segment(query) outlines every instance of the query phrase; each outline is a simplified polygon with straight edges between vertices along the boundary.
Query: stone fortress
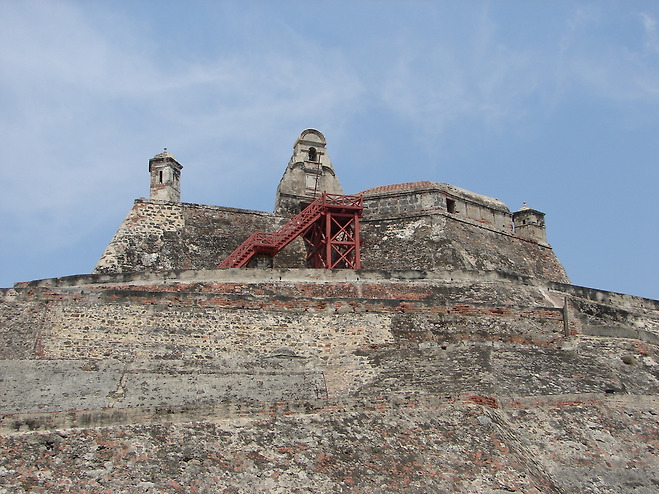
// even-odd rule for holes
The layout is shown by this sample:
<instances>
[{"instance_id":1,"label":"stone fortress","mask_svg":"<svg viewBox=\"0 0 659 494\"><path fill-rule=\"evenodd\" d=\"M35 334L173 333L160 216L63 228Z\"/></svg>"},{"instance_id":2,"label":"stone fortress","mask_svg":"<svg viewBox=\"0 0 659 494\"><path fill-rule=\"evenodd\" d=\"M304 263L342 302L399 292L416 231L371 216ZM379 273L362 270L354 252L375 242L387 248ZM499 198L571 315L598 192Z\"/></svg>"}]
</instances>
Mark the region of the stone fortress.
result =
<instances>
[{"instance_id":1,"label":"stone fortress","mask_svg":"<svg viewBox=\"0 0 659 494\"><path fill-rule=\"evenodd\" d=\"M569 279L546 240L544 213L525 207L513 214L501 201L441 183L418 182L377 187L363 192L365 211L361 221L361 236L363 240L362 265L367 270L433 270L492 271L569 283ZM150 198L137 200L95 268L93 273L158 272L162 271L213 269L246 238L255 230L274 231L322 191L338 195L344 192L327 153L325 137L319 132L310 128L301 133L295 144L294 152L277 189L274 213L184 203L180 203L180 180L182 166L166 151L149 160L150 182ZM273 258L274 268L305 268L304 243L299 240Z\"/></svg>"},{"instance_id":2,"label":"stone fortress","mask_svg":"<svg viewBox=\"0 0 659 494\"><path fill-rule=\"evenodd\" d=\"M254 231L276 232L292 222L322 193L344 194L321 133L310 128L300 134L277 191L273 213L180 202L182 165L166 150L149 160L150 199L137 199L91 274L18 283L0 291L0 492L656 492L659 488L659 301L572 285L547 241L544 213L525 207L512 213L503 202L443 183L420 182L380 186L362 192L363 212L354 227L359 269L310 269L308 237L297 236L273 255L256 255L247 268L217 268Z\"/></svg>"}]
</instances>

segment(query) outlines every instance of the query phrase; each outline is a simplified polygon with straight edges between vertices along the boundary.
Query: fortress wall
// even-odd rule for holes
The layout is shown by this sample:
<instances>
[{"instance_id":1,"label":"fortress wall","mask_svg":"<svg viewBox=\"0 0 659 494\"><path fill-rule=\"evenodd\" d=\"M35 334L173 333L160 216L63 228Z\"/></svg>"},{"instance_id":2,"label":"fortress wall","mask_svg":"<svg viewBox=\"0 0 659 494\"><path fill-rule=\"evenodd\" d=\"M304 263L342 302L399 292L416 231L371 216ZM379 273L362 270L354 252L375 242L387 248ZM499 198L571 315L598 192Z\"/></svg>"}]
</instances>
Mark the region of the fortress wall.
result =
<instances>
[{"instance_id":1,"label":"fortress wall","mask_svg":"<svg viewBox=\"0 0 659 494\"><path fill-rule=\"evenodd\" d=\"M389 216L414 211L437 210L446 210L446 202L445 197L438 192L433 184L429 182L424 182L412 188L412 184L401 184L388 186L378 187L373 190L364 192L364 200L365 214L369 216L377 216L382 215Z\"/></svg>"},{"instance_id":2,"label":"fortress wall","mask_svg":"<svg viewBox=\"0 0 659 494\"><path fill-rule=\"evenodd\" d=\"M651 491L659 480L655 451L659 441L656 430L657 388L646 389L647 396L601 391L606 379L614 376L603 349L563 352L568 359L538 351L528 356L511 346L499 354L496 348L470 346L462 348L419 348L399 353L382 348L377 356L380 374L355 397L336 399L303 399L283 402L242 400L240 389L224 403L208 403L199 398L186 405L178 402L187 388L189 398L203 389L217 399L209 384L221 385L223 375L203 374L180 363L176 382L161 369L152 369L159 379L129 371L122 385L128 399L143 406L124 407L118 400L112 408L80 410L81 401L62 401L62 405L76 407L72 412L3 413L0 425L0 486L11 489L42 488L52 492L75 487L86 492L153 490L172 493L190 489L271 492L275 489L333 491L337 486L389 492L408 490L453 491L587 492L596 488L610 492ZM93 405L93 391L111 389L89 370L77 382L91 392L87 405ZM55 372L65 364L82 367L90 361L43 361ZM266 379L263 396L290 384ZM121 380L110 364L101 363L105 378ZM638 376L639 370L628 367L627 375ZM154 387L149 396L139 392ZM640 389L627 387L630 394Z\"/></svg>"},{"instance_id":3,"label":"fortress wall","mask_svg":"<svg viewBox=\"0 0 659 494\"><path fill-rule=\"evenodd\" d=\"M129 273L81 275L19 283L12 289L1 289L0 296L4 308L1 314L4 334L12 335L12 325L30 329L33 334L43 323L44 311L48 305L65 300L89 303L114 302L135 294L152 304L179 302L186 299L188 305L198 304L205 297L218 304L223 303L228 307L288 309L297 304L310 310L345 311L360 311L451 314L459 312L459 307L479 307L480 315L486 315L489 310L518 310L543 307L553 309L562 308L566 298L570 301L571 318L588 316L595 322L616 321L620 324L657 331L654 324L659 306L659 301L554 282L544 282L531 278L493 271L421 270L380 271L376 270L324 270L279 268L275 269L242 269L148 273Z\"/></svg>"},{"instance_id":4,"label":"fortress wall","mask_svg":"<svg viewBox=\"0 0 659 494\"><path fill-rule=\"evenodd\" d=\"M503 341L443 341L399 339L394 335L395 343L353 348L343 354L323 355L319 358L297 355L287 348L261 355L257 353L246 354L241 347L234 355L198 358L195 354L184 359L112 358L99 359L53 358L38 360L0 360L2 401L0 411L6 414L151 407L182 407L218 403L244 403L346 398L352 397L375 398L439 396L447 400L469 394L500 399L520 397L594 394L616 396L621 395L656 396L659 391L659 378L655 375L659 352L657 346L636 340L586 336L560 347L539 346Z\"/></svg>"},{"instance_id":5,"label":"fortress wall","mask_svg":"<svg viewBox=\"0 0 659 494\"><path fill-rule=\"evenodd\" d=\"M230 208L183 203L170 203L140 199L136 201L96 266L94 273L140 272L179 269L213 269L245 239L255 231L274 231L282 221L268 213Z\"/></svg>"},{"instance_id":6,"label":"fortress wall","mask_svg":"<svg viewBox=\"0 0 659 494\"><path fill-rule=\"evenodd\" d=\"M159 492L205 491L264 492L305 491L432 492L615 492L651 492L659 479L652 450L656 435L648 418L656 408L656 401L640 402L628 399L576 398L561 397L555 401L519 400L515 404L499 403L496 408L479 404L469 397L451 402L435 396L414 400L364 400L326 404L314 409L269 407L260 412L218 420L91 428L30 434L6 436L2 444L3 484L11 489L42 488L52 491L74 489L87 492L152 490Z\"/></svg>"},{"instance_id":7,"label":"fortress wall","mask_svg":"<svg viewBox=\"0 0 659 494\"><path fill-rule=\"evenodd\" d=\"M117 301L89 305L70 302L52 307L49 314L48 328L42 334L43 355L49 358L107 358L125 359L146 358L222 358L238 354L246 358L274 355L284 350L304 358L320 358L351 353L358 347L391 342L385 322L389 318L375 314L340 314L340 310L327 310L318 303L313 301L285 302L266 308L267 299L258 303L241 297L192 297L181 294L154 297L151 293L125 293L109 295Z\"/></svg>"},{"instance_id":8,"label":"fortress wall","mask_svg":"<svg viewBox=\"0 0 659 494\"><path fill-rule=\"evenodd\" d=\"M23 359L34 358L39 333L47 313L47 303L40 301L13 301L11 297L6 297L5 301L0 302L0 359Z\"/></svg>"},{"instance_id":9,"label":"fortress wall","mask_svg":"<svg viewBox=\"0 0 659 494\"><path fill-rule=\"evenodd\" d=\"M104 410L144 409L160 407L179 407L202 406L217 403L236 403L273 402L322 399L328 396L322 372L308 362L289 358L253 359L239 357L212 361L152 360L133 360L129 362L107 359L0 360L0 390L2 394L1 414L18 414L26 418L35 414L35 424L26 426L34 430L40 421L44 427L43 418L37 414L50 414L63 411L88 410L91 417L97 415L108 424L116 424L118 419L110 417L103 419ZM24 425L15 423L8 428L18 430Z\"/></svg>"},{"instance_id":10,"label":"fortress wall","mask_svg":"<svg viewBox=\"0 0 659 494\"><path fill-rule=\"evenodd\" d=\"M116 275L118 283L107 285L108 275L90 276L88 280L105 280L105 285L64 286L68 280L51 280L49 288L27 284L5 292L2 307L2 359L11 360L16 373L22 368L17 362L31 359L78 362L86 360L113 362L114 369L140 361L165 362L161 374L139 367L129 372L148 382L158 382L158 375L177 375L181 368L168 366L173 362L187 362L190 370L225 382L217 391L200 398L220 400L235 396L258 396L253 375L272 373L271 359L286 359L300 363L294 381L285 386L280 378L271 382L271 396L314 397L327 393L329 397L345 396L369 387L384 370L413 368L415 373L426 367L426 360L447 369L444 380L429 372L430 380L444 390L462 386L460 376L468 368L499 369L497 379L514 368L525 369L524 361L532 351L535 377L543 374L564 392L594 392L583 375L593 375L600 390L615 378L600 379L597 368L578 370L579 362L561 349L567 344L563 305L565 294L540 286L472 280L383 280L384 272L351 272L352 282L347 274L304 270L236 270L245 276L244 280L155 282L148 274L125 285L125 275ZM653 355L650 345L659 335L658 313L643 309L643 298L632 308L633 299L625 298L626 307L607 305L608 310L618 315L622 328L644 327L645 333L603 334L598 336L638 338L634 351ZM569 296L568 333L584 338L582 329L610 325L597 314L581 314L584 300ZM143 385L143 403L161 403L154 398L162 386ZM530 395L539 384L525 385L526 369L511 387ZM233 362L242 369L220 378L217 362ZM608 354L618 354L617 365L627 370L619 345ZM104 386L103 403L118 402ZM180 403L196 402L201 399L187 393ZM483 344L488 358L473 360ZM86 369L73 366L72 382ZM401 348L421 349L421 353L401 354ZM390 354L401 361L384 365ZM511 366L524 345L523 359ZM238 395L230 391L237 386L248 394ZM45 369L41 382L48 382L50 370ZM224 270L217 270L217 276L230 274ZM109 387L122 387L114 379ZM398 274L409 279L412 272ZM493 388L479 384L481 390Z\"/></svg>"},{"instance_id":11,"label":"fortress wall","mask_svg":"<svg viewBox=\"0 0 659 494\"><path fill-rule=\"evenodd\" d=\"M501 201L446 184L423 181L425 182L406 183L375 187L364 192L364 203L367 215L390 217L404 215L415 212L430 211L448 213L457 219L472 221L490 228L508 233L513 233L512 215L509 210Z\"/></svg>"},{"instance_id":12,"label":"fortress wall","mask_svg":"<svg viewBox=\"0 0 659 494\"><path fill-rule=\"evenodd\" d=\"M362 356L393 345L433 348L476 342L500 345L530 345L548 350L561 348L567 340L563 304L568 301L568 328L569 334L632 338L652 345L659 336L659 317L648 300L600 293L599 303L557 290L559 283L547 287L497 281L432 279L433 273L415 273L428 278L412 281L414 272L323 272L311 270L234 270L245 279L209 281L212 275L228 277L232 271L220 270L214 272L188 273L180 278L194 278L187 281L156 281L148 274L125 283L126 275L75 277L79 286L65 286L73 280L62 279L22 284L11 290L4 290L0 314L2 359L111 360L126 362L148 359L199 361L236 358L251 361L283 355L316 363L326 372L334 372L332 384L335 393L345 393L362 385L355 377L356 373L371 379L372 366ZM103 283L82 284L84 279Z\"/></svg>"},{"instance_id":13,"label":"fortress wall","mask_svg":"<svg viewBox=\"0 0 659 494\"><path fill-rule=\"evenodd\" d=\"M378 269L382 266L392 269L426 269L505 272L519 276L532 277L565 283L570 283L564 269L550 247L518 238L512 235L458 219L446 213L420 212L402 217L375 217L365 216L361 221L364 244L362 251L362 265L367 269Z\"/></svg>"},{"instance_id":14,"label":"fortress wall","mask_svg":"<svg viewBox=\"0 0 659 494\"><path fill-rule=\"evenodd\" d=\"M366 400L406 399L411 402L433 395L448 403L467 396L477 396L479 404L491 406L501 401L533 397L588 396L656 397L659 392L659 380L655 374L659 354L657 346L632 340L584 336L576 345L551 348L517 343L468 341L442 342L400 340L393 344L352 349L344 355L304 358L283 350L262 356L246 355L240 349L230 357L171 359L61 359L0 361L1 414L5 414L4 427L19 429L24 424L29 431L54 426L64 418L30 417L35 414L87 410L92 422L96 415L108 425L116 424L106 409L170 409L175 413L188 407L228 403L244 403L246 413L257 403L290 402L294 410L297 401L359 398ZM117 421L125 420L126 414L118 414ZM13 419L6 414L19 415Z\"/></svg>"},{"instance_id":15,"label":"fortress wall","mask_svg":"<svg viewBox=\"0 0 659 494\"><path fill-rule=\"evenodd\" d=\"M527 280L506 281L504 275L446 272L329 271L274 269L245 269L204 272L91 275L24 283L0 292L1 347L13 344L18 352L0 358L0 488L15 490L153 491L179 492L184 490L258 492L359 490L572 492L652 490L659 481L656 456L659 346L644 340L579 333L582 303L611 308L623 325L654 324L658 317L652 301L574 287L574 292L560 291L562 284ZM562 302L568 297L571 337L564 337ZM590 325L611 317L602 311L588 315Z\"/></svg>"},{"instance_id":16,"label":"fortress wall","mask_svg":"<svg viewBox=\"0 0 659 494\"><path fill-rule=\"evenodd\" d=\"M447 186L447 190L428 182L429 186L410 190L396 186L382 187L383 191L365 193L365 211L361 223L363 244L361 250L362 266L367 269L431 269L497 271L567 283L569 279L560 263L549 246L519 238L512 233L511 214L498 201ZM109 245L95 269L95 273L135 272L198 269L213 269L254 231L274 232L288 220L268 213L191 204L138 200ZM275 267L301 268L305 266L305 247L302 239L297 239L272 260ZM446 199L450 193L464 201L464 208L454 213L447 212Z\"/></svg>"},{"instance_id":17,"label":"fortress wall","mask_svg":"<svg viewBox=\"0 0 659 494\"><path fill-rule=\"evenodd\" d=\"M556 282L549 282L500 271L454 270L323 270L277 268L272 269L228 269L79 275L17 283L13 289L0 289L0 299L6 308L0 315L5 319L33 318L35 328L43 322L43 307L67 294L66 298L79 300L122 289L129 291L152 292L152 297L173 292L208 294L215 293L237 294L251 292L278 300L286 297L322 299L357 299L343 301L352 306L358 305L360 299L382 299L397 310L413 310L399 308L401 300L423 301L449 313L447 308L465 302L495 307L504 306L532 307L546 305L556 308L562 307L568 298L576 315L580 312L577 306L592 306L594 320L604 321L608 317L616 317L620 323L652 327L647 321L654 321L659 310L659 301Z\"/></svg>"},{"instance_id":18,"label":"fortress wall","mask_svg":"<svg viewBox=\"0 0 659 494\"><path fill-rule=\"evenodd\" d=\"M2 347L6 348L0 366L4 413L41 412L65 409L177 405L233 401L310 399L351 395L377 375L364 352L396 344L437 346L469 341L507 341L521 344L560 345L563 328L561 309L538 306L544 299L533 290L519 292L503 307L496 302L501 290L489 283L463 283L458 286L388 283L330 283L312 280L292 282L244 282L138 283L111 286L43 287L27 286L4 292ZM273 362L289 362L288 367L276 369ZM91 278L107 279L107 274Z\"/></svg>"},{"instance_id":19,"label":"fortress wall","mask_svg":"<svg viewBox=\"0 0 659 494\"><path fill-rule=\"evenodd\" d=\"M632 295L569 284L561 283L548 282L547 286L557 291L564 292L573 296L584 300L607 305L635 310L659 311L659 300L645 298Z\"/></svg>"},{"instance_id":20,"label":"fortress wall","mask_svg":"<svg viewBox=\"0 0 659 494\"><path fill-rule=\"evenodd\" d=\"M344 283L280 282L216 282L116 285L109 287L42 289L27 287L21 297L27 300L39 300L47 310L39 314L42 330L37 334L27 328L23 319L6 317L6 334L14 338L23 333L27 339L22 346L35 349L35 355L47 358L212 358L236 351L251 355L264 355L285 347L301 356L319 358L323 356L348 353L358 348L391 343L393 333L418 341L460 340L474 338L477 332L478 338L523 341L548 344L559 340L563 330L562 308L549 305L547 299L534 288L518 289L513 293L508 287L486 282L420 283L376 282ZM507 303L498 302L504 296ZM482 328L491 328L489 334Z\"/></svg>"}]
</instances>

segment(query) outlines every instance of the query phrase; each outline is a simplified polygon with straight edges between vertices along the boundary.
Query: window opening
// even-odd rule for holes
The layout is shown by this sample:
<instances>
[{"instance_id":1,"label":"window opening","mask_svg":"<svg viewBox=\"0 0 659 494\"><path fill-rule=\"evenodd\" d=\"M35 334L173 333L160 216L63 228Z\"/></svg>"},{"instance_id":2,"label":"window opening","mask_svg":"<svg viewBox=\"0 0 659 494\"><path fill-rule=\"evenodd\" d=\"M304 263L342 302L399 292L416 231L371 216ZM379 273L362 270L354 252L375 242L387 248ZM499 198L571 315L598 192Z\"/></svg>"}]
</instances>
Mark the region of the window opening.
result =
<instances>
[{"instance_id":1,"label":"window opening","mask_svg":"<svg viewBox=\"0 0 659 494\"><path fill-rule=\"evenodd\" d=\"M446 200L447 206L447 211L452 214L456 212L456 208L455 201L447 198Z\"/></svg>"},{"instance_id":2,"label":"window opening","mask_svg":"<svg viewBox=\"0 0 659 494\"><path fill-rule=\"evenodd\" d=\"M315 148L311 147L310 149L309 147L308 155L309 161L316 161L317 159L317 152Z\"/></svg>"},{"instance_id":3,"label":"window opening","mask_svg":"<svg viewBox=\"0 0 659 494\"><path fill-rule=\"evenodd\" d=\"M163 184L163 171L159 171L159 183Z\"/></svg>"}]
</instances>

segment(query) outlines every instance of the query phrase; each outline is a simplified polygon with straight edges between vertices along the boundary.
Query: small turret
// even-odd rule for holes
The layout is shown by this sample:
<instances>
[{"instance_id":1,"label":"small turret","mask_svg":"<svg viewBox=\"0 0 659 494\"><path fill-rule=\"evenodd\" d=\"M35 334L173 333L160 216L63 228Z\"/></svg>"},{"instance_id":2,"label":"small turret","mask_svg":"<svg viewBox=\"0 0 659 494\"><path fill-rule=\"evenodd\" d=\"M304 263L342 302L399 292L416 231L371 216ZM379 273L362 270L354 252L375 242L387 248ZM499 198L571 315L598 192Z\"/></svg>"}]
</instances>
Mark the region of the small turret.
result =
<instances>
[{"instance_id":1,"label":"small turret","mask_svg":"<svg viewBox=\"0 0 659 494\"><path fill-rule=\"evenodd\" d=\"M516 235L522 238L545 244L547 243L545 221L545 213L536 210L528 207L525 201L523 207L519 210L513 213L513 219Z\"/></svg>"},{"instance_id":2,"label":"small turret","mask_svg":"<svg viewBox=\"0 0 659 494\"><path fill-rule=\"evenodd\" d=\"M180 172L182 167L170 153L165 148L164 152L158 154L149 160L150 184L150 198L154 200L159 200L171 202L180 202Z\"/></svg>"},{"instance_id":3,"label":"small turret","mask_svg":"<svg viewBox=\"0 0 659 494\"><path fill-rule=\"evenodd\" d=\"M275 213L280 214L293 215L299 213L306 205L310 203L323 192L334 194L344 194L343 190L336 176L326 150L326 140L322 133L314 129L307 129L302 132L294 145L294 152L281 180L277 190L275 205Z\"/></svg>"}]
</instances>

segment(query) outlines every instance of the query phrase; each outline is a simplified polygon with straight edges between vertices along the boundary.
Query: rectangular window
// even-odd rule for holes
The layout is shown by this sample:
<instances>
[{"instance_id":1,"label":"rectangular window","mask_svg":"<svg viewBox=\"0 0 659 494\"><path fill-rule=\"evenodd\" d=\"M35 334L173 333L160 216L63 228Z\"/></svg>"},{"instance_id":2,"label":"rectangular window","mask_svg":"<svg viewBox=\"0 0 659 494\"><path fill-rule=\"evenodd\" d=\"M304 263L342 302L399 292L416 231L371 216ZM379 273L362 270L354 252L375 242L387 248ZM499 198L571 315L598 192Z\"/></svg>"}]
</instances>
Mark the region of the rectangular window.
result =
<instances>
[{"instance_id":1,"label":"rectangular window","mask_svg":"<svg viewBox=\"0 0 659 494\"><path fill-rule=\"evenodd\" d=\"M452 214L456 212L456 208L455 201L447 198L446 200L447 206L447 211Z\"/></svg>"}]
</instances>

